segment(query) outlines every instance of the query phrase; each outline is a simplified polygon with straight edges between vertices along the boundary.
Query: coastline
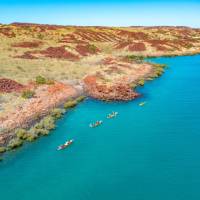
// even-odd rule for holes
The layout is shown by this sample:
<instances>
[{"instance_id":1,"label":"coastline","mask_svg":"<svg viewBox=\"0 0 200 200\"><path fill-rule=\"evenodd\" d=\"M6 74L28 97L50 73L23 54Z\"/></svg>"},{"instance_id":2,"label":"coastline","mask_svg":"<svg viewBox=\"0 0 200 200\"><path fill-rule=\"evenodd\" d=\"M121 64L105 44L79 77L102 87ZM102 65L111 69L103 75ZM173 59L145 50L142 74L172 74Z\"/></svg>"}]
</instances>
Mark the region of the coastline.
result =
<instances>
[{"instance_id":1,"label":"coastline","mask_svg":"<svg viewBox=\"0 0 200 200\"><path fill-rule=\"evenodd\" d=\"M55 128L55 120L63 115L65 111L63 109L65 104L67 109L73 107L77 104L76 99L81 97L82 95L105 101L129 101L141 96L134 90L138 85L143 86L146 82L161 76L164 71L165 65L150 63L144 59L159 57L169 57L195 55L200 53L200 29L190 29L171 27L152 27L147 30L143 27L137 28L125 28L77 27L68 27L44 25L18 24L0 25L1 42L4 46L0 55L2 75L0 77L0 90L1 94L0 99L0 112L0 154L20 146L27 140L26 134L31 141L43 135L48 135L50 130ZM21 35L25 36L27 41L22 40ZM7 148L10 144L11 148ZM35 35L30 34L34 32Z\"/></svg>"},{"instance_id":2,"label":"coastline","mask_svg":"<svg viewBox=\"0 0 200 200\"><path fill-rule=\"evenodd\" d=\"M65 96L59 99L59 97L53 104L49 104L46 108L43 107L40 113L38 113L31 118L24 118L24 120L19 123L16 123L18 117L20 120L20 115L24 115L23 111L14 116L14 119L10 119L8 116L8 121L12 121L10 129L5 130L0 136L0 155L8 151L12 150L21 146L25 142L32 142L42 136L42 134L36 137L29 140L24 139L19 136L19 139L23 140L11 148L8 147L8 143L14 138L18 137L17 134L17 130L24 130L27 132L38 124L47 117L51 116L51 112L55 109L63 109L66 102L67 103L71 103L73 100L75 103L65 108L65 111L59 113L59 117L54 118L55 122L69 109L74 107L83 100L88 97L104 101L129 101L139 97L140 95L133 90L138 86L142 86L148 81L152 81L156 78L160 77L164 72L166 65L150 63L145 61L144 63L151 66L150 70L138 78L134 79L129 79L128 82L122 84L121 87L122 90L117 91L115 95L109 92L106 92L107 96L105 96L105 88L103 88L98 84L95 86L94 82L89 83L94 91L92 94L88 89L87 81L83 80L84 83L75 86L56 82L53 84L68 88L70 88L73 92L67 94L65 90L60 93ZM196 55L200 53L194 53L196 54L184 55L170 55L172 56L167 55L150 57L149 56L143 59L153 58L166 57L187 56ZM95 95L96 86L102 88ZM55 126L51 129L49 129L47 134L43 134L43 136L48 135L51 130L56 128ZM120 87L120 83L116 83L116 87ZM126 93L124 93L123 89L126 89ZM120 98L116 98L116 96L120 95ZM32 114L35 114L35 110L33 110ZM34 102L28 102L31 104ZM111 88L115 86L114 84ZM119 93L122 92L122 95ZM5 122L5 126L7 125Z\"/></svg>"},{"instance_id":3,"label":"coastline","mask_svg":"<svg viewBox=\"0 0 200 200\"><path fill-rule=\"evenodd\" d=\"M84 80L85 86L78 85L74 86L56 82L54 85L47 86L41 86L38 90L50 90L56 86L62 86L62 90L55 94L55 90L53 95L48 102L45 98L45 103L50 102L47 104L42 104L42 100L40 98L36 98L32 100L28 100L27 105L23 107L19 107L17 111L8 115L6 120L1 121L1 128L6 127L5 131L0 135L0 154L1 154L19 147L25 142L31 142L40 137L41 136L48 135L51 130L56 128L54 124L67 110L74 107L86 97L89 97L105 101L129 101L141 96L133 90L140 85L140 86L144 85L145 81L152 80L160 76L164 72L163 68L166 66L156 64L144 63L149 67L147 71L143 74L138 77L134 77L133 79L123 80L123 84L115 83L108 88L117 88L118 90L111 91L112 89L105 93L105 88L101 88L101 85L90 83L88 83L92 85L91 89L93 90L92 94L88 89L88 86ZM54 117L53 128L48 129L48 133L41 134L37 131L37 136L29 138L23 136L32 130L46 118L52 116L52 112L58 108L58 117ZM13 139L17 139L13 147L9 147L9 142L13 140ZM100 87L101 89L100 91L96 91L96 87ZM52 98L53 100L55 95L56 97L55 101L51 101ZM36 108L31 111L29 107ZM27 111L30 112L29 115L26 115ZM37 111L37 107L38 107L41 108ZM69 104L69 106L65 106L65 104ZM75 102L70 105L72 101ZM70 89L70 92L66 91ZM42 96L43 95L46 97L43 92ZM38 106L36 107L34 105L34 104ZM59 99L59 95L61 95ZM115 98L118 96L119 98Z\"/></svg>"}]
</instances>

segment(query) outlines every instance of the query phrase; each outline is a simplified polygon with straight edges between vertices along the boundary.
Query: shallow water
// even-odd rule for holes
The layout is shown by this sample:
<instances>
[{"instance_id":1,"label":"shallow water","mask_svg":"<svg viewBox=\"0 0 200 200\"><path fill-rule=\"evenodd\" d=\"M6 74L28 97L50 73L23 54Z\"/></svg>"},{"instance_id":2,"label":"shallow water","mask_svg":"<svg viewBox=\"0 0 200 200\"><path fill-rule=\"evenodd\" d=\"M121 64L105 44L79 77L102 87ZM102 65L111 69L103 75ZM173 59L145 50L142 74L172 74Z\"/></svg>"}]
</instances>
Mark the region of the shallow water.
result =
<instances>
[{"instance_id":1,"label":"shallow water","mask_svg":"<svg viewBox=\"0 0 200 200\"><path fill-rule=\"evenodd\" d=\"M58 121L56 130L48 137L44 137L14 152L10 153L0 165L0 198L8 200L41 200L45 199L50 200L98 200L107 199L120 200L124 199L129 200L195 200L200 199L200 106L200 56L189 56L185 57L163 58L151 59L155 62L168 64L169 68L163 76L138 89L143 95L140 99L127 103L105 103L88 99L66 114L64 118ZM56 151L57 146L61 144L67 139L75 138L74 144L62 151ZM103 126L93 129L88 127L89 123L99 119L104 120ZM106 119L105 115L112 111L119 111L119 116L115 119ZM146 105L142 107L138 106L138 102L147 101Z\"/></svg>"}]
</instances>

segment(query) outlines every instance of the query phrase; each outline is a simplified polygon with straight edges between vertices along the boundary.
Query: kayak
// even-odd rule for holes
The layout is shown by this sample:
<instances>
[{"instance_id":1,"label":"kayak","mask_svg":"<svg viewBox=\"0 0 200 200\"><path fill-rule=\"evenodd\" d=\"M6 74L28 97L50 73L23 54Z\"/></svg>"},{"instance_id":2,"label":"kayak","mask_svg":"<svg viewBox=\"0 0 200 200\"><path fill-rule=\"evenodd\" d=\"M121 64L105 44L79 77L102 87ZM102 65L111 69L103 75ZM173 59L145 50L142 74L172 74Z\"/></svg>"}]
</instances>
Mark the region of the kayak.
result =
<instances>
[{"instance_id":1,"label":"kayak","mask_svg":"<svg viewBox=\"0 0 200 200\"><path fill-rule=\"evenodd\" d=\"M90 128L94 128L102 124L104 122L100 120L101 121L98 121L92 124L92 122L89 126Z\"/></svg>"},{"instance_id":2,"label":"kayak","mask_svg":"<svg viewBox=\"0 0 200 200\"><path fill-rule=\"evenodd\" d=\"M118 112L112 112L110 115L109 113L107 117L108 119L116 117L118 114Z\"/></svg>"},{"instance_id":3,"label":"kayak","mask_svg":"<svg viewBox=\"0 0 200 200\"><path fill-rule=\"evenodd\" d=\"M62 150L69 146L69 145L73 143L73 140L68 140L70 141L66 141L63 145L58 146L57 150Z\"/></svg>"},{"instance_id":4,"label":"kayak","mask_svg":"<svg viewBox=\"0 0 200 200\"><path fill-rule=\"evenodd\" d=\"M140 106L144 106L146 103L147 102L142 102L138 105Z\"/></svg>"}]
</instances>

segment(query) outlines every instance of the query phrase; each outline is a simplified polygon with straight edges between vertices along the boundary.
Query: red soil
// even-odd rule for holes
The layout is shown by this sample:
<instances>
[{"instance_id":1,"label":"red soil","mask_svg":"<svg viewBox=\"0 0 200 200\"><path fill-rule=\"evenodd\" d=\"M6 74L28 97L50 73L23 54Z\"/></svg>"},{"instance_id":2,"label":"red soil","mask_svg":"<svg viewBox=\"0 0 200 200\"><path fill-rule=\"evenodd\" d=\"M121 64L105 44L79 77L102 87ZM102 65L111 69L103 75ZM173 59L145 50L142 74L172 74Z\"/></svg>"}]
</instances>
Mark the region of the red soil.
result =
<instances>
[{"instance_id":1,"label":"red soil","mask_svg":"<svg viewBox=\"0 0 200 200\"><path fill-rule=\"evenodd\" d=\"M133 32L122 30L118 33L120 36L125 36L129 38L130 39L140 40L144 40L148 38L148 34L146 34L142 32Z\"/></svg>"},{"instance_id":2,"label":"red soil","mask_svg":"<svg viewBox=\"0 0 200 200\"><path fill-rule=\"evenodd\" d=\"M62 46L58 47L50 47L45 50L41 51L40 50L40 54L45 55L45 57L53 58L64 59L75 60L79 59L79 57L70 52L65 49L65 46Z\"/></svg>"},{"instance_id":3,"label":"red soil","mask_svg":"<svg viewBox=\"0 0 200 200\"><path fill-rule=\"evenodd\" d=\"M123 42L125 41L121 42L120 42L115 45L115 48L118 49L122 49L127 47L127 46L132 42L128 41Z\"/></svg>"},{"instance_id":4,"label":"red soil","mask_svg":"<svg viewBox=\"0 0 200 200\"><path fill-rule=\"evenodd\" d=\"M96 76L92 75L88 75L85 79L84 77L84 83L87 85L91 85L96 84L96 80L97 80Z\"/></svg>"},{"instance_id":5,"label":"red soil","mask_svg":"<svg viewBox=\"0 0 200 200\"><path fill-rule=\"evenodd\" d=\"M83 43L87 43L87 42L83 40L77 39L75 34L67 34L63 39L58 42L65 43L80 43L78 44Z\"/></svg>"},{"instance_id":6,"label":"red soil","mask_svg":"<svg viewBox=\"0 0 200 200\"><path fill-rule=\"evenodd\" d=\"M16 47L27 48L35 48L39 47L42 43L43 42L36 41L34 42L23 42L17 43L12 45L12 47Z\"/></svg>"},{"instance_id":7,"label":"red soil","mask_svg":"<svg viewBox=\"0 0 200 200\"><path fill-rule=\"evenodd\" d=\"M129 51L145 51L146 49L146 47L144 43L140 42L141 43L136 43L130 44L128 48L129 48Z\"/></svg>"},{"instance_id":8,"label":"red soil","mask_svg":"<svg viewBox=\"0 0 200 200\"><path fill-rule=\"evenodd\" d=\"M88 44L87 45L83 45L79 44L80 45L77 45L75 49L79 54L83 56L87 56L91 54L95 54L101 51L96 47L96 46Z\"/></svg>"},{"instance_id":9,"label":"red soil","mask_svg":"<svg viewBox=\"0 0 200 200\"><path fill-rule=\"evenodd\" d=\"M99 31L98 29L98 32L96 31L91 30L87 29L78 29L73 33L76 34L79 38L80 36L81 40L93 42L107 42L116 41L120 39L120 37L119 37L115 34L109 32Z\"/></svg>"},{"instance_id":10,"label":"red soil","mask_svg":"<svg viewBox=\"0 0 200 200\"><path fill-rule=\"evenodd\" d=\"M145 41L147 42L153 47L157 49L155 50L162 51L166 51L170 49L168 48L167 47L167 46L175 48L174 47L174 46L170 40L157 40L153 39L155 40L149 40Z\"/></svg>"},{"instance_id":11,"label":"red soil","mask_svg":"<svg viewBox=\"0 0 200 200\"><path fill-rule=\"evenodd\" d=\"M24 55L13 57L16 58L29 59L39 59L37 57L32 55L30 51L28 51L23 54Z\"/></svg>"},{"instance_id":12,"label":"red soil","mask_svg":"<svg viewBox=\"0 0 200 200\"><path fill-rule=\"evenodd\" d=\"M0 33L3 34L3 35L8 37L11 38L17 36L15 34L10 27L2 27L4 28L0 28Z\"/></svg>"},{"instance_id":13,"label":"red soil","mask_svg":"<svg viewBox=\"0 0 200 200\"><path fill-rule=\"evenodd\" d=\"M116 60L115 59L111 57L108 57L104 59L100 62L104 65L109 65L117 63L116 62Z\"/></svg>"},{"instance_id":14,"label":"red soil","mask_svg":"<svg viewBox=\"0 0 200 200\"><path fill-rule=\"evenodd\" d=\"M116 49L123 49L127 47L128 47L128 50L131 51L145 51L146 49L146 48L145 44L141 42L135 43L131 41L125 41L121 42L118 42L115 46Z\"/></svg>"},{"instance_id":15,"label":"red soil","mask_svg":"<svg viewBox=\"0 0 200 200\"><path fill-rule=\"evenodd\" d=\"M15 81L10 79L2 78L0 80L0 92L8 93L21 91L24 87L22 84L18 83Z\"/></svg>"},{"instance_id":16,"label":"red soil","mask_svg":"<svg viewBox=\"0 0 200 200\"><path fill-rule=\"evenodd\" d=\"M48 93L50 94L54 94L63 90L67 87L65 84L57 82L53 83L55 84L49 86L48 89Z\"/></svg>"}]
</instances>

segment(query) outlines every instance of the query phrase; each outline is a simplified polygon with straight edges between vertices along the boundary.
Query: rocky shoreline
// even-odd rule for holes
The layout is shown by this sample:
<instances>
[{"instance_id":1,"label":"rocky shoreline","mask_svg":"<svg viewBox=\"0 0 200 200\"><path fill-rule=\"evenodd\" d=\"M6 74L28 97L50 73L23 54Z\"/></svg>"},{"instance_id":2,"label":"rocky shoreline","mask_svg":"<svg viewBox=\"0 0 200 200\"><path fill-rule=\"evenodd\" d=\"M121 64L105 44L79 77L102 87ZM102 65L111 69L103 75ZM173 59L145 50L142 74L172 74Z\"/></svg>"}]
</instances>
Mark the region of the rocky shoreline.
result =
<instances>
[{"instance_id":1,"label":"rocky shoreline","mask_svg":"<svg viewBox=\"0 0 200 200\"><path fill-rule=\"evenodd\" d=\"M141 96L134 89L139 85L144 85L146 81L159 77L164 71L164 65L158 65L151 63L145 62L145 58L153 57L168 56L194 55L200 53L200 30L183 27L115 27L111 28L101 27L78 27L58 26L31 24L18 24L0 25L1 52L0 57L1 64L0 89L0 153L4 152L8 147L15 148L23 144L23 141L31 141L43 135L48 135L50 130L55 129L55 120L63 115L66 110L76 105L80 101L76 99L82 95L105 101L129 101Z\"/></svg>"}]
</instances>

